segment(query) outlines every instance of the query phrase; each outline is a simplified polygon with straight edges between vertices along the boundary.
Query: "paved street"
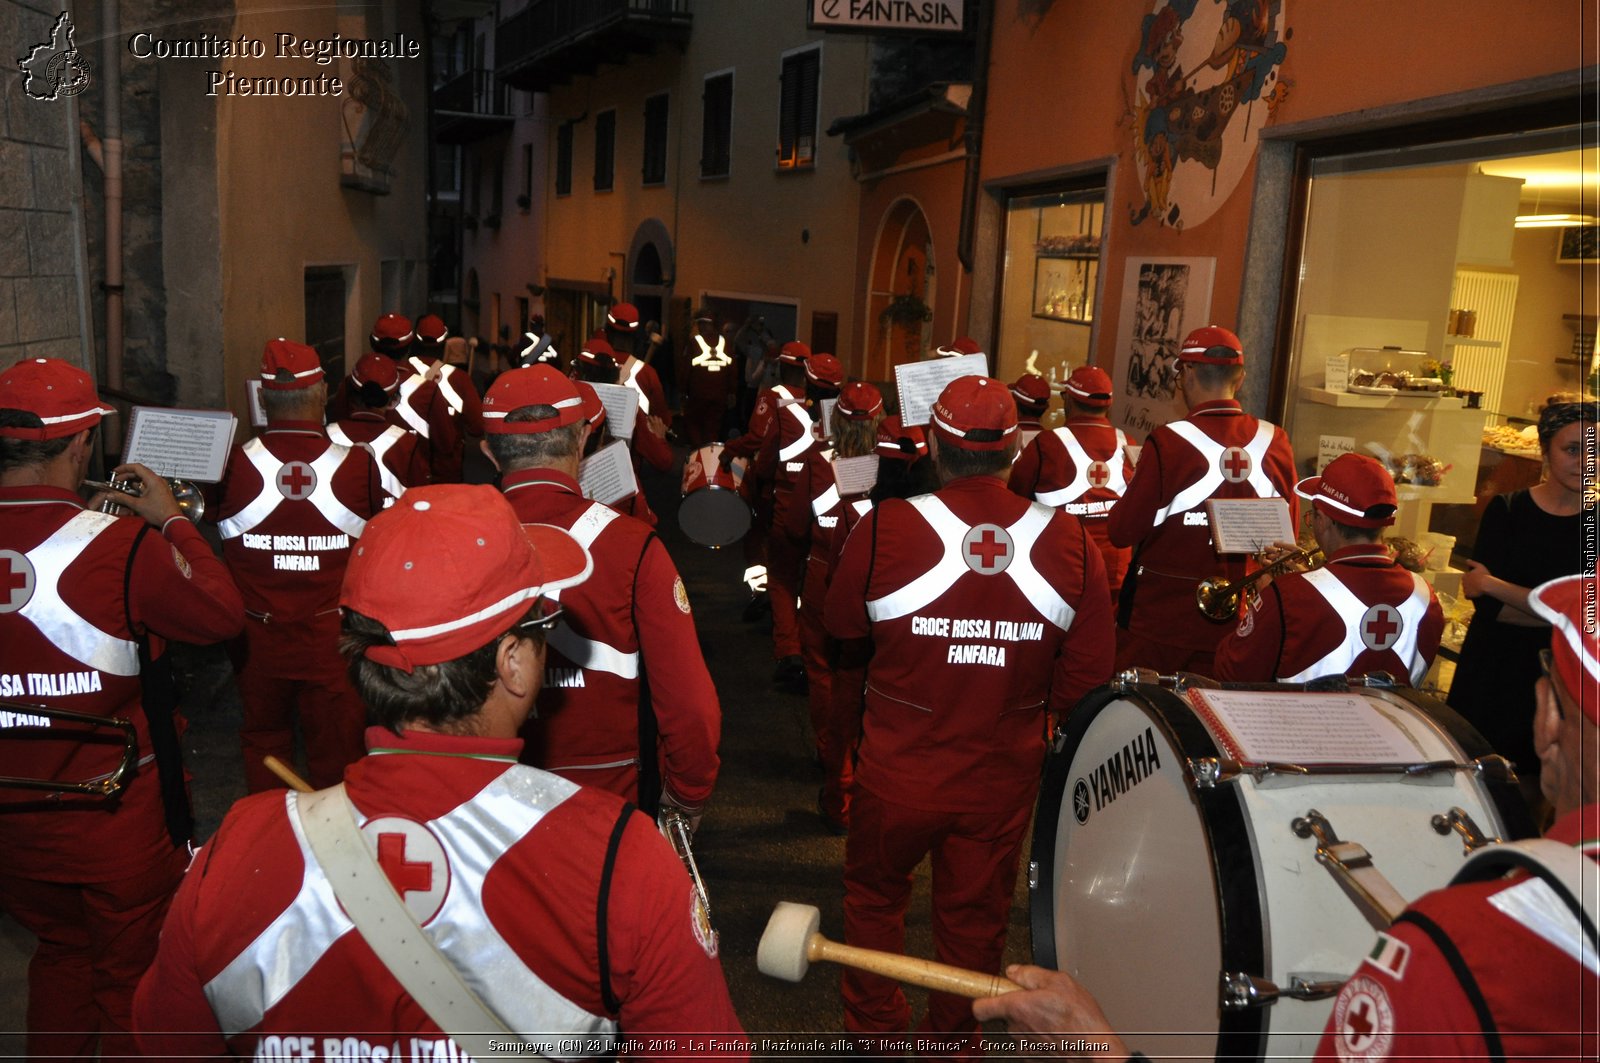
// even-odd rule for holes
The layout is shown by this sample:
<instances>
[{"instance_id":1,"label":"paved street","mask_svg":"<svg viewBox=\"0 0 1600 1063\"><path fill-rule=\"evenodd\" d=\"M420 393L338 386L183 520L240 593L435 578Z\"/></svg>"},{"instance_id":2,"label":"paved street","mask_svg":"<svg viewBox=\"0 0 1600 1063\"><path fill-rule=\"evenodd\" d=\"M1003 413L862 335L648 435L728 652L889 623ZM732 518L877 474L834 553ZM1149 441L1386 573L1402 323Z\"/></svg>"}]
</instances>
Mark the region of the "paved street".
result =
<instances>
[{"instance_id":1,"label":"paved street","mask_svg":"<svg viewBox=\"0 0 1600 1063\"><path fill-rule=\"evenodd\" d=\"M756 944L776 901L789 900L815 905L822 910L822 933L842 940L841 880L844 840L824 832L814 809L820 774L814 764L805 699L771 690L771 645L764 628L741 623L743 558L737 547L715 551L689 544L676 527L677 476L659 475L647 484L652 505L661 516L660 531L688 586L708 663L721 697L723 713L722 770L714 800L697 837L696 850L721 936L722 959L738 1013L751 1033L840 1030L837 968L820 964L798 985L774 981L755 970ZM240 706L222 651L185 649L179 661L190 728L187 738L201 837L210 835L230 803L244 793L236 735ZM27 937L10 919L0 919L0 1031L22 1029ZM908 949L914 955L932 957L924 865L909 920ZM1027 958L1025 888L1020 883L1012 917L1008 961ZM0 1035L0 1057L21 1052L21 1037Z\"/></svg>"}]
</instances>

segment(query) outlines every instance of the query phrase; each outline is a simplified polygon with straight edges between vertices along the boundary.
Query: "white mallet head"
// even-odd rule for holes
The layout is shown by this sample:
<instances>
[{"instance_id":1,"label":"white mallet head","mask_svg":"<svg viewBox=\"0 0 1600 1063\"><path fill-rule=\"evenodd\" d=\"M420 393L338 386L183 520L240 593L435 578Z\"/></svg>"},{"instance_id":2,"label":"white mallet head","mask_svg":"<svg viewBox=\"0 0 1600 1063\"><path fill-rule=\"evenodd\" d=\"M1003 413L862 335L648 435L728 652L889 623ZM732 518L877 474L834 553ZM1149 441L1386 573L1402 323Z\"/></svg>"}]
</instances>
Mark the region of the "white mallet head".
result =
<instances>
[{"instance_id":1,"label":"white mallet head","mask_svg":"<svg viewBox=\"0 0 1600 1063\"><path fill-rule=\"evenodd\" d=\"M758 969L766 975L794 982L801 982L809 967L809 942L820 926L820 911L816 906L779 901L758 944L757 959Z\"/></svg>"}]
</instances>

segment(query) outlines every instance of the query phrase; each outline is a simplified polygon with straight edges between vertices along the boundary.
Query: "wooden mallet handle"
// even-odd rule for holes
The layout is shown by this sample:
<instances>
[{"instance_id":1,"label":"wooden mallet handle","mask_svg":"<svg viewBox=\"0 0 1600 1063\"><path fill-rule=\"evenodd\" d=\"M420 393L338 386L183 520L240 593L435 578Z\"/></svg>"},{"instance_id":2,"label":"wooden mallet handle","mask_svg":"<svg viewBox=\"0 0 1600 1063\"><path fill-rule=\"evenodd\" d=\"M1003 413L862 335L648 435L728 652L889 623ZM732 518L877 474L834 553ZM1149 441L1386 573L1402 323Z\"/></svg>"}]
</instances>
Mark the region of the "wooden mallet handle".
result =
<instances>
[{"instance_id":1,"label":"wooden mallet handle","mask_svg":"<svg viewBox=\"0 0 1600 1063\"><path fill-rule=\"evenodd\" d=\"M298 792L305 793L313 792L313 787L302 778L291 768L273 755L267 755L262 759L265 766L290 788Z\"/></svg>"},{"instance_id":2,"label":"wooden mallet handle","mask_svg":"<svg viewBox=\"0 0 1600 1063\"><path fill-rule=\"evenodd\" d=\"M1001 976L985 974L921 958L856 947L832 941L818 933L813 933L807 943L807 956L810 961L828 961L875 973L909 984L973 999L995 996L1021 989L1019 985Z\"/></svg>"}]
</instances>

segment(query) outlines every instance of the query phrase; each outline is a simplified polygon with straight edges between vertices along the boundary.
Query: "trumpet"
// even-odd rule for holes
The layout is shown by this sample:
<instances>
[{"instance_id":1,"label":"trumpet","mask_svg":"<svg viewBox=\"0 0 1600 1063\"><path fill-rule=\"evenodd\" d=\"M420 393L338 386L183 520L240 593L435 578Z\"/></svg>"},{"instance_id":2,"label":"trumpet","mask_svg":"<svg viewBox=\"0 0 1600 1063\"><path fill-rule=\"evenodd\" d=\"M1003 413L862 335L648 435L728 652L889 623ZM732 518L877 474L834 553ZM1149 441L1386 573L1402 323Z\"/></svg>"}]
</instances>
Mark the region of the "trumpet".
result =
<instances>
[{"instance_id":1,"label":"trumpet","mask_svg":"<svg viewBox=\"0 0 1600 1063\"><path fill-rule=\"evenodd\" d=\"M137 733L129 720L120 716L102 717L31 703L0 699L0 737L13 737L9 732L20 729L30 736L60 724L77 725L92 731L116 731L122 748L117 765L111 772L82 781L53 780L18 777L0 777L0 788L17 788L112 798L124 789L138 767L139 749ZM76 738L85 732L74 730L66 732Z\"/></svg>"},{"instance_id":2,"label":"trumpet","mask_svg":"<svg viewBox=\"0 0 1600 1063\"><path fill-rule=\"evenodd\" d=\"M692 847L693 830L688 815L681 810L664 804L658 815L658 829L672 846L690 876L693 891L698 901L696 918L704 921L700 929L714 945L719 935L711 922L711 907L709 897L697 865Z\"/></svg>"},{"instance_id":3,"label":"trumpet","mask_svg":"<svg viewBox=\"0 0 1600 1063\"><path fill-rule=\"evenodd\" d=\"M1308 570L1320 567L1326 560L1320 548L1310 547L1289 553L1239 580L1229 580L1225 578L1207 579L1200 582L1196 589L1196 607L1209 619L1224 623L1237 615L1241 597L1248 595L1253 603L1258 596L1257 584L1264 580L1287 572L1294 566L1304 564Z\"/></svg>"},{"instance_id":4,"label":"trumpet","mask_svg":"<svg viewBox=\"0 0 1600 1063\"><path fill-rule=\"evenodd\" d=\"M192 522L197 523L202 519L205 509L205 502L199 486L189 481L168 478L167 482L171 489L181 514ZM142 496L143 486L138 479L130 478L121 480L99 481L86 479L82 481L82 486L98 491L118 492L136 497ZM121 516L127 510L113 499L106 499L101 503L100 512Z\"/></svg>"}]
</instances>

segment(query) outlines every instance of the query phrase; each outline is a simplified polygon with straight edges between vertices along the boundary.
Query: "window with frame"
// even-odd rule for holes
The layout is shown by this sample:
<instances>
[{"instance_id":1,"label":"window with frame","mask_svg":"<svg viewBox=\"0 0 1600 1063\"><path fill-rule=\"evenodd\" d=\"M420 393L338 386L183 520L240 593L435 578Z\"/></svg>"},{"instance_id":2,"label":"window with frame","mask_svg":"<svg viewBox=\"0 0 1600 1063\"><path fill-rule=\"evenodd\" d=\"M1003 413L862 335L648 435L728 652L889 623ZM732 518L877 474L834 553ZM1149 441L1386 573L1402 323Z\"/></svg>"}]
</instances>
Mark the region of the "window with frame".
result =
<instances>
[{"instance_id":1,"label":"window with frame","mask_svg":"<svg viewBox=\"0 0 1600 1063\"><path fill-rule=\"evenodd\" d=\"M730 173L732 107L733 103L733 71L711 75L705 78L702 97L703 104L702 139L700 171L702 177L724 177Z\"/></svg>"},{"instance_id":2,"label":"window with frame","mask_svg":"<svg viewBox=\"0 0 1600 1063\"><path fill-rule=\"evenodd\" d=\"M666 180L668 131L669 95L664 93L648 97L645 101L642 180L647 185L664 184Z\"/></svg>"},{"instance_id":3,"label":"window with frame","mask_svg":"<svg viewBox=\"0 0 1600 1063\"><path fill-rule=\"evenodd\" d=\"M616 114L615 109L598 113L595 124L594 173L593 187L597 191L611 190L614 186L615 142Z\"/></svg>"},{"instance_id":4,"label":"window with frame","mask_svg":"<svg viewBox=\"0 0 1600 1063\"><path fill-rule=\"evenodd\" d=\"M817 47L785 56L782 61L777 158L777 167L784 169L808 168L814 166L817 122L821 48Z\"/></svg>"},{"instance_id":5,"label":"window with frame","mask_svg":"<svg viewBox=\"0 0 1600 1063\"><path fill-rule=\"evenodd\" d=\"M555 176L555 191L558 196L570 195L572 188L573 138L573 124L569 121L561 123L557 128L557 134Z\"/></svg>"}]
</instances>

